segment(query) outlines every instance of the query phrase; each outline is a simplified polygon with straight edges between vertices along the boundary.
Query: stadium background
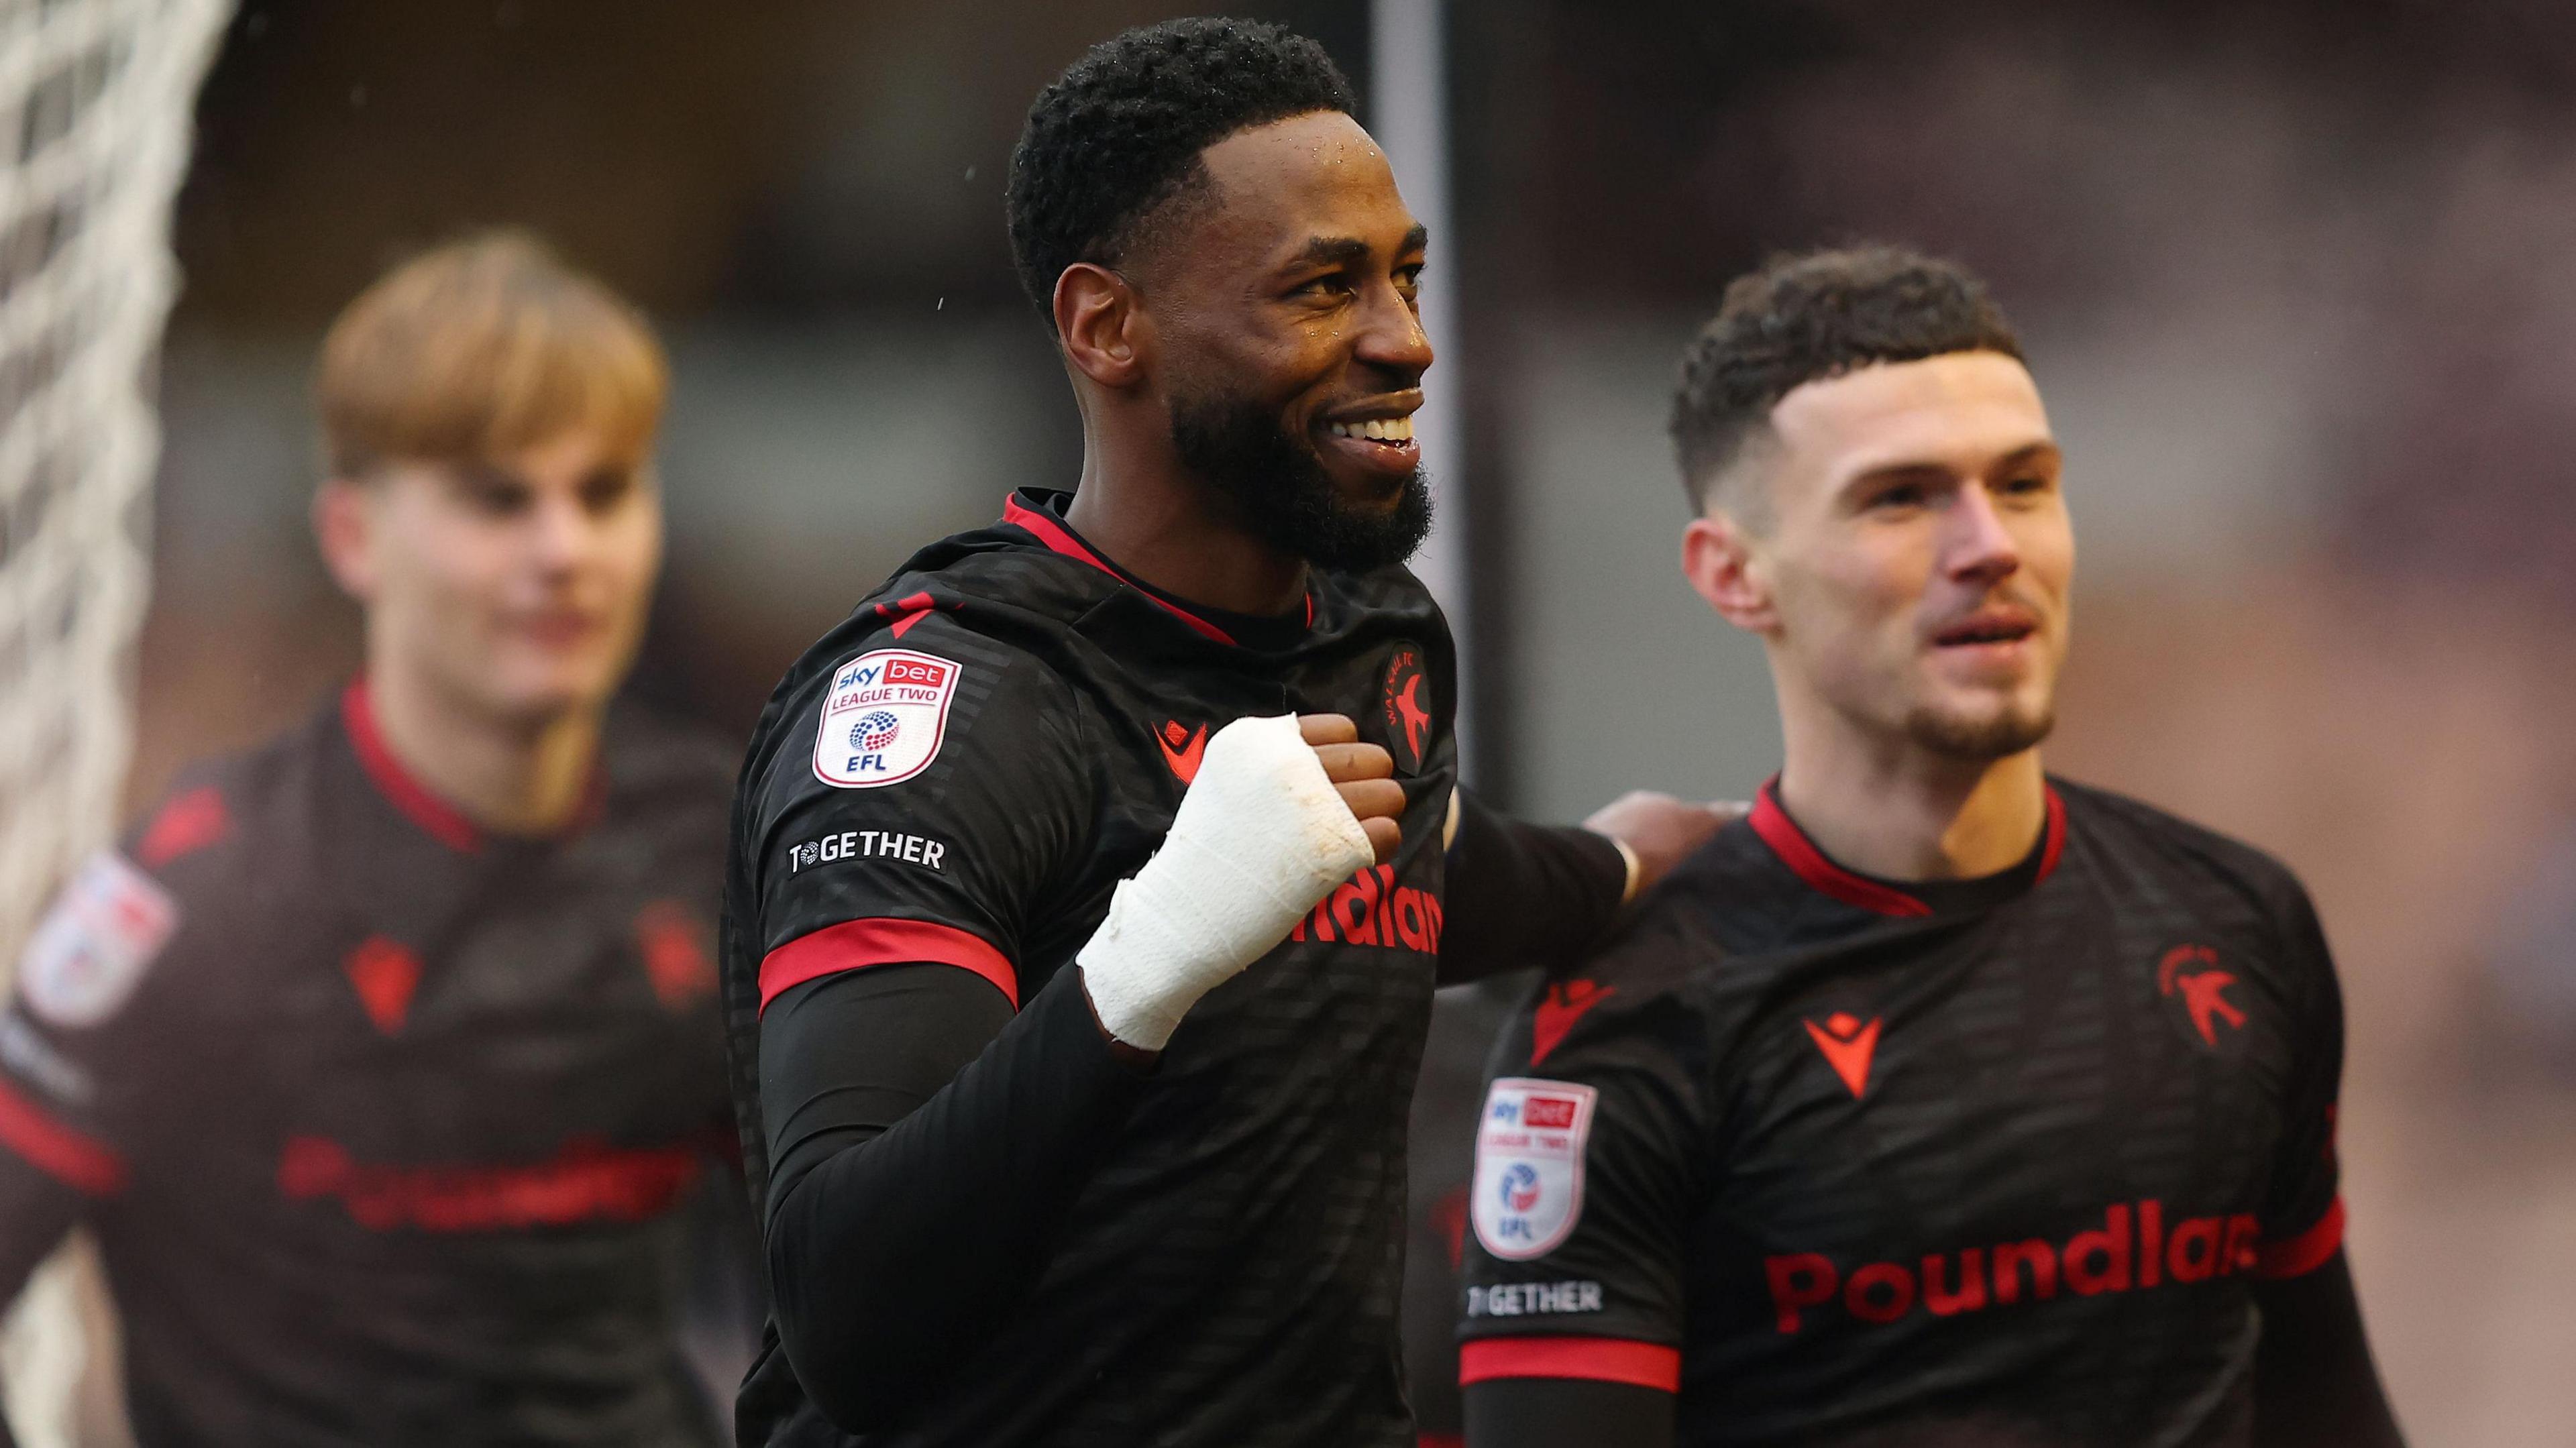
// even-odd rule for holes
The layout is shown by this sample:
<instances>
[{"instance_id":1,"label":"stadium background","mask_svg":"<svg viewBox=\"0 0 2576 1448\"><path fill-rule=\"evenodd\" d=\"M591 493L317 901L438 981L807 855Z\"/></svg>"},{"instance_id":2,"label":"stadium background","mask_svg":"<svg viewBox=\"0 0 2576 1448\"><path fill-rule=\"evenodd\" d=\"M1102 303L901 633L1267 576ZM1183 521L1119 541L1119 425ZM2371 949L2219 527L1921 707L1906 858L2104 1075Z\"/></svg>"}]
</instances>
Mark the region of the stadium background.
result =
<instances>
[{"instance_id":1,"label":"stadium background","mask_svg":"<svg viewBox=\"0 0 2576 1448\"><path fill-rule=\"evenodd\" d=\"M2050 764L2234 831L2280 854L2309 879L2341 956L2352 1019L2344 1139L2357 1271L2392 1397L2419 1444L2562 1445L2576 1413L2576 855L2576 753L2568 749L2576 532L2566 448L2576 403L2576 13L2543 0L2076 4L1991 0L1918 8L1807 0L1475 1L1449 20L1458 330L1431 386L1461 389L1468 445L1431 466L1470 495L1477 778L1507 804L1565 819L1632 784L1742 798L1779 747L1760 655L1698 606L1672 568L1682 511L1660 425L1671 362L1726 278L1771 248L1870 235L1921 243L1985 272L2020 324L2064 442L2082 547L2080 630ZM304 389L320 327L388 259L477 223L526 223L647 305L673 345L677 387L662 459L673 544L640 689L738 736L783 664L921 541L993 518L1007 487L1071 482L1079 444L1065 387L1009 270L999 207L1008 151L1029 96L1086 42L1171 8L1109 1L700 5L667 0L415 0L397 7L247 0L206 85L176 244L187 281L164 355L153 607L140 652L139 803L185 761L278 728L355 663L354 617L321 575L303 521L314 469ZM1369 75L1364 4L1235 6L1293 23Z\"/></svg>"}]
</instances>

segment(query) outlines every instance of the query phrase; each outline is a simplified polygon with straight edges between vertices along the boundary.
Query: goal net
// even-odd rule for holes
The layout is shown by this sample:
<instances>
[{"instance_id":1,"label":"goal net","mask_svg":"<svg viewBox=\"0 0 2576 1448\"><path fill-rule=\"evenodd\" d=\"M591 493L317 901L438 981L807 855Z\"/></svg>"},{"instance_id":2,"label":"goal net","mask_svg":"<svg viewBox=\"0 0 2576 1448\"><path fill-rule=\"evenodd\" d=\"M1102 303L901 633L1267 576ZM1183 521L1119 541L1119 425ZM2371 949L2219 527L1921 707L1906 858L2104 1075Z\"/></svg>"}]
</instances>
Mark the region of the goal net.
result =
<instances>
[{"instance_id":1,"label":"goal net","mask_svg":"<svg viewBox=\"0 0 2576 1448\"><path fill-rule=\"evenodd\" d=\"M14 962L46 899L80 857L111 835L131 738L129 654L147 599L146 496L159 440L146 382L177 279L168 236L171 204L189 154L193 101L232 0L0 0L0 963ZM82 1372L82 1333L69 1307L66 1268L48 1266L0 1334L0 1381L27 1448L71 1444L67 1387Z\"/></svg>"}]
</instances>

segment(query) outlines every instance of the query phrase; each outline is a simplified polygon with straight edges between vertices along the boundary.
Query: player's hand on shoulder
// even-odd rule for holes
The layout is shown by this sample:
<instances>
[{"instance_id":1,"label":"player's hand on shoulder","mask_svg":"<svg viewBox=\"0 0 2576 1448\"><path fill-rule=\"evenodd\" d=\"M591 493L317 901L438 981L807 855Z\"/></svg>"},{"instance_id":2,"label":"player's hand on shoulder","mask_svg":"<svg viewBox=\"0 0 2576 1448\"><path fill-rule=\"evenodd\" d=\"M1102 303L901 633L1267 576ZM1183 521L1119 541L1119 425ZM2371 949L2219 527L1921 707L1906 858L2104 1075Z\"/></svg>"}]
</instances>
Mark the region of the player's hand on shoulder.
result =
<instances>
[{"instance_id":1,"label":"player's hand on shoulder","mask_svg":"<svg viewBox=\"0 0 2576 1448\"><path fill-rule=\"evenodd\" d=\"M1407 801L1402 785L1394 779L1394 761L1385 747L1359 742L1356 722L1336 713L1298 716L1300 734L1324 768L1326 776L1367 835L1377 863L1390 862L1401 842L1400 820Z\"/></svg>"},{"instance_id":2,"label":"player's hand on shoulder","mask_svg":"<svg viewBox=\"0 0 2576 1448\"><path fill-rule=\"evenodd\" d=\"M1647 891L1726 824L1749 813L1750 805L1735 801L1689 802L1658 791L1630 791L1585 818L1584 826L1623 845L1632 866L1626 897L1632 900Z\"/></svg>"}]
</instances>

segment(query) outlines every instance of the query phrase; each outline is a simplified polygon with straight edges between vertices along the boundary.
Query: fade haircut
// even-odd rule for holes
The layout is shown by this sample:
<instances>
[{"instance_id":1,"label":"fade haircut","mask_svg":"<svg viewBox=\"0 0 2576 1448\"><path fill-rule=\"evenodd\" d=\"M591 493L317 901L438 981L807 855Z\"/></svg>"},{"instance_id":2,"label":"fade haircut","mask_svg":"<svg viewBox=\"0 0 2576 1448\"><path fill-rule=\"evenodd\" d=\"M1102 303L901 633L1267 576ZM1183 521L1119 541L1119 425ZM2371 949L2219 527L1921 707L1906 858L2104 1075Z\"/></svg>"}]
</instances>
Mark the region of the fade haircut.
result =
<instances>
[{"instance_id":1,"label":"fade haircut","mask_svg":"<svg viewBox=\"0 0 2576 1448\"><path fill-rule=\"evenodd\" d=\"M641 459L650 449L667 393L667 363L650 327L635 310L600 283L568 267L531 235L506 229L474 235L422 252L381 277L343 310L324 340L315 385L324 464L331 477L364 481L389 461L475 464L548 442L579 426L593 429L610 457Z\"/></svg>"},{"instance_id":2,"label":"fade haircut","mask_svg":"<svg viewBox=\"0 0 2576 1448\"><path fill-rule=\"evenodd\" d=\"M2019 338L1980 280L1960 266L1903 248L1874 244L1778 255L1728 286L1717 315L1702 328L1683 356L1669 424L1689 501L1703 513L1783 397L1799 386L1875 364L1906 362L1957 352L1992 351L2023 360ZM1720 501L1750 528L1768 527L1767 498L1742 496L1740 485L1726 487Z\"/></svg>"},{"instance_id":3,"label":"fade haircut","mask_svg":"<svg viewBox=\"0 0 2576 1448\"><path fill-rule=\"evenodd\" d=\"M1012 158L1005 200L1015 261L1027 295L1053 328L1052 295L1062 271L1080 262L1115 267L1147 240L1148 223L1185 192L1204 191L1211 181L1200 158L1205 148L1243 130L1318 111L1355 112L1356 101L1348 80L1317 43L1273 24L1239 19L1187 18L1131 29L1092 47L1034 100Z\"/></svg>"}]
</instances>

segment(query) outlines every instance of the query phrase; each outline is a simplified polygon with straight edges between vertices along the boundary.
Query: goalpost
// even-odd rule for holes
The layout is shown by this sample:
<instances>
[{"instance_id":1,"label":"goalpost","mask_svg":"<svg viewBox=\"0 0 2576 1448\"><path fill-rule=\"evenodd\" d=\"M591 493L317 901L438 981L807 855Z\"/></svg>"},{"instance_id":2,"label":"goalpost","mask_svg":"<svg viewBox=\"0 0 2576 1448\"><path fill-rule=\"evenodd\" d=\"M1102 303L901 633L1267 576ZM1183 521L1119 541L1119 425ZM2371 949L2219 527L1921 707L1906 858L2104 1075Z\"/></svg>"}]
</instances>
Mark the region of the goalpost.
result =
<instances>
[{"instance_id":1,"label":"goalpost","mask_svg":"<svg viewBox=\"0 0 2576 1448\"><path fill-rule=\"evenodd\" d=\"M110 837L132 737L130 655L148 593L147 499L159 437L146 383L178 277L168 238L171 204L189 155L193 101L233 0L0 0L0 976L5 976L49 895L82 856ZM70 1395L87 1357L67 1267L60 1257L41 1271L0 1334L0 1369L11 1417L26 1448L71 1444Z\"/></svg>"}]
</instances>

